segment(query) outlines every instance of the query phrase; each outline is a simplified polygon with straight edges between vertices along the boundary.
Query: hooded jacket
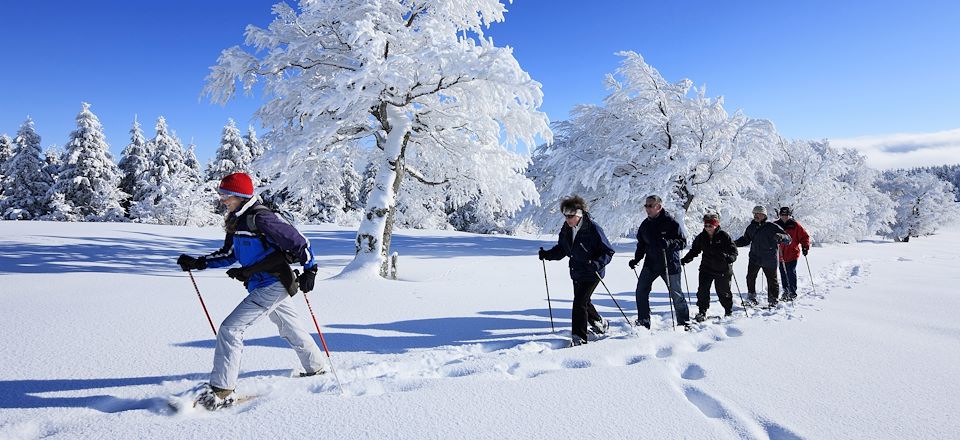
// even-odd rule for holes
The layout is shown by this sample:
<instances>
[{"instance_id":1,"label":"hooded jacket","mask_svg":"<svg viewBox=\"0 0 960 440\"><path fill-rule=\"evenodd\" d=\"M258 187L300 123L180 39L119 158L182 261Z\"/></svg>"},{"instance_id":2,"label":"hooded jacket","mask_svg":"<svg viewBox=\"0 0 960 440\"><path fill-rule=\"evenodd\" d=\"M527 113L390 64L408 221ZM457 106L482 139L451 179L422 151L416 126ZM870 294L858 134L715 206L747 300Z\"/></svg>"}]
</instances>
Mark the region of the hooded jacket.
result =
<instances>
[{"instance_id":1,"label":"hooded jacket","mask_svg":"<svg viewBox=\"0 0 960 440\"><path fill-rule=\"evenodd\" d=\"M584 212L578 233L573 238L573 228L564 223L559 233L557 245L545 251L544 258L548 260L559 260L565 257L569 258L569 268L571 280L595 280L598 273L601 278L605 276L605 266L610 263L615 252L601 227L592 221L588 213Z\"/></svg>"},{"instance_id":2,"label":"hooded jacket","mask_svg":"<svg viewBox=\"0 0 960 440\"><path fill-rule=\"evenodd\" d=\"M808 234L801 224L790 218L785 222L778 220L774 222L783 229L790 237L790 243L780 245L781 255L781 261L788 262L795 261L800 258L800 251L801 247L805 250L809 249L810 245L810 238Z\"/></svg>"}]
</instances>

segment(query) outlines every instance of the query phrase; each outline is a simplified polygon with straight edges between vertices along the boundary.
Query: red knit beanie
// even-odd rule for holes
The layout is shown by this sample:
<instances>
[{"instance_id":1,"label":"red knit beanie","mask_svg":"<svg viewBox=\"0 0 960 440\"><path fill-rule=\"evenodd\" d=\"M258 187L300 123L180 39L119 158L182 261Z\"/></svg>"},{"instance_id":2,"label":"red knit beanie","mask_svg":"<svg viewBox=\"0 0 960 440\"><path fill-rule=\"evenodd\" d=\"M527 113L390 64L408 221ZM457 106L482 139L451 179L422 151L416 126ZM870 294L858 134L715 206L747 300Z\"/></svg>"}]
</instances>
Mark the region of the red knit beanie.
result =
<instances>
[{"instance_id":1,"label":"red knit beanie","mask_svg":"<svg viewBox=\"0 0 960 440\"><path fill-rule=\"evenodd\" d=\"M221 181L219 187L218 192L243 198L252 198L254 194L254 189L252 179L245 173L234 173L224 177Z\"/></svg>"}]
</instances>

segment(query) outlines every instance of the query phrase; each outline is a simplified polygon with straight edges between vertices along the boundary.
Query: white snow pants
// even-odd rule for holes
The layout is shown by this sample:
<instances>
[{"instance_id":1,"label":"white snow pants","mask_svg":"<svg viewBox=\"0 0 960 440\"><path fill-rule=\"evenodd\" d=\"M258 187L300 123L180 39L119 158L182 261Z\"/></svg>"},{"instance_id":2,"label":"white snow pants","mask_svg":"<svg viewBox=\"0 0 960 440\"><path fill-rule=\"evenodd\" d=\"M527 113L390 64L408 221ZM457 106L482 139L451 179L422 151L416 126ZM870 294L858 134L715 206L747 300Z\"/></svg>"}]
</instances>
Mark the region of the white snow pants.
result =
<instances>
[{"instance_id":1,"label":"white snow pants","mask_svg":"<svg viewBox=\"0 0 960 440\"><path fill-rule=\"evenodd\" d=\"M324 368L324 363L320 349L303 324L295 310L287 300L289 296L282 283L278 282L254 290L225 318L218 331L213 370L211 374L210 384L216 387L231 390L236 388L239 372L245 330L266 315L278 328L280 336L287 341L296 352L303 367L306 372L315 372Z\"/></svg>"}]
</instances>

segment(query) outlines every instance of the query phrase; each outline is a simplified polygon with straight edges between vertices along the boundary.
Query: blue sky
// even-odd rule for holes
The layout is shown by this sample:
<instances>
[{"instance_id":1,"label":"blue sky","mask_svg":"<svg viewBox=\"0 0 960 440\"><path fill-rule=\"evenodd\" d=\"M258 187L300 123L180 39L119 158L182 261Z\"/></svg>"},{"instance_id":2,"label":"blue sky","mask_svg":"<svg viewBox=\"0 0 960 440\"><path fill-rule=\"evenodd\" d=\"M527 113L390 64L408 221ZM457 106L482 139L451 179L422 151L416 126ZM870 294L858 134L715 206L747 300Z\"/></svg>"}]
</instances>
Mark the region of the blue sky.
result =
<instances>
[{"instance_id":1,"label":"blue sky","mask_svg":"<svg viewBox=\"0 0 960 440\"><path fill-rule=\"evenodd\" d=\"M498 45L511 45L521 65L544 86L544 109L553 121L564 119L576 103L599 103L605 95L602 78L618 66L617 50L635 50L672 82L686 77L707 88L709 95L724 95L728 111L743 109L749 116L771 119L785 137L839 139L900 133L932 133L960 128L960 25L960 5L950 1L792 2L768 1L572 1L518 0L508 6L507 22L493 25L490 34ZM247 97L221 108L200 97L204 77L222 49L242 43L244 26L269 24L272 1L177 0L162 2L116 1L64 2L6 2L1 6L0 47L5 55L0 74L0 133L13 134L27 115L32 116L45 146L65 143L84 100L100 118L115 156L129 140L128 131L136 114L151 138L156 117L162 114L185 143L195 142L202 162L214 154L226 118L232 117L245 127L259 100Z\"/></svg>"}]
</instances>

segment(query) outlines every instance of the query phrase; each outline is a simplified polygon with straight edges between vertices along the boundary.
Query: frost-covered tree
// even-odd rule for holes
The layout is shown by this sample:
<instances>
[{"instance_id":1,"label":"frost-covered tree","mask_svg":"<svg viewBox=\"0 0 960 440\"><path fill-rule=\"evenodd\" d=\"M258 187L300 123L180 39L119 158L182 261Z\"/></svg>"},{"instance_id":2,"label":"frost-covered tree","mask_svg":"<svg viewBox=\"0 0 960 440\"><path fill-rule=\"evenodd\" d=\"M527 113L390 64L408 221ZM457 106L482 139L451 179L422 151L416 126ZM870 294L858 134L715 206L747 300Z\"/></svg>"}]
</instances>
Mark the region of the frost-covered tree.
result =
<instances>
[{"instance_id":1,"label":"frost-covered tree","mask_svg":"<svg viewBox=\"0 0 960 440\"><path fill-rule=\"evenodd\" d=\"M216 223L219 217L209 210L211 196L205 193L199 179L198 170L188 164L189 159L179 140L169 132L165 119L161 116L156 124L156 135L149 143L153 153L149 167L144 174L143 187L135 196L130 210L131 216L141 222L178 225L203 225Z\"/></svg>"},{"instance_id":2,"label":"frost-covered tree","mask_svg":"<svg viewBox=\"0 0 960 440\"><path fill-rule=\"evenodd\" d=\"M258 137L255 129L252 125L248 125L247 133L244 135L243 140L250 154L253 162L259 159L264 155L265 147Z\"/></svg>"},{"instance_id":3,"label":"frost-covered tree","mask_svg":"<svg viewBox=\"0 0 960 440\"><path fill-rule=\"evenodd\" d=\"M619 52L624 58L616 72L605 79L610 92L601 106L579 106L574 109L572 120L555 124L556 142L539 146L534 155L534 164L528 173L535 181L545 203L542 208L534 210L534 216L541 225L556 223L556 201L570 194L579 194L589 201L597 218L603 219L605 228L615 234L630 234L645 217L642 205L649 194L660 195L670 211L682 218L686 212L692 212L694 220L699 221L701 211L721 209L724 217L748 215L753 203L743 194L761 189L759 176L779 154L776 145L778 137L772 123L766 120L749 118L738 112L730 116L724 109L722 98L709 98L703 89L693 89L691 81L685 79L671 84L635 52Z\"/></svg>"},{"instance_id":4,"label":"frost-covered tree","mask_svg":"<svg viewBox=\"0 0 960 440\"><path fill-rule=\"evenodd\" d=\"M6 165L10 161L14 154L13 141L7 134L0 134L0 194L2 194L3 188L2 184L5 173Z\"/></svg>"},{"instance_id":5,"label":"frost-covered tree","mask_svg":"<svg viewBox=\"0 0 960 440\"><path fill-rule=\"evenodd\" d=\"M121 154L121 158L118 167L122 175L119 186L120 190L129 195L131 195L122 202L123 210L128 211L131 203L131 199L134 194L142 194L144 173L147 171L152 155L144 136L139 121L135 118L130 131L130 142L124 149Z\"/></svg>"},{"instance_id":6,"label":"frost-covered tree","mask_svg":"<svg viewBox=\"0 0 960 440\"><path fill-rule=\"evenodd\" d=\"M45 164L41 156L42 150L40 145L41 139L34 129L34 123L29 116L19 129L14 140L16 145L14 155L8 162L3 183L4 189L3 193L4 199L0 201L0 211L6 219L31 219L36 218L44 214L46 210L46 194L53 182L52 178L45 169Z\"/></svg>"},{"instance_id":7,"label":"frost-covered tree","mask_svg":"<svg viewBox=\"0 0 960 440\"><path fill-rule=\"evenodd\" d=\"M222 135L220 144L215 157L208 165L206 175L207 181L218 181L227 175L238 172L249 173L251 163L253 159L251 152L241 136L240 132L237 128L233 119L229 119L222 131Z\"/></svg>"},{"instance_id":8,"label":"frost-covered tree","mask_svg":"<svg viewBox=\"0 0 960 440\"><path fill-rule=\"evenodd\" d=\"M345 271L363 268L385 275L398 193L406 175L424 184L472 185L470 192L484 184L504 202L503 210L513 211L536 194L531 184L522 190L525 159L504 153L494 161L463 165L467 160L485 157L481 152L498 147L502 138L508 146L521 142L533 145L537 135L549 140L551 134L545 114L537 110L543 100L540 85L521 69L509 48L496 47L483 33L488 24L504 20L505 6L498 0L415 2L395 0L303 0L297 11L282 2L272 7L276 18L267 29L248 26L246 36L255 53L236 47L225 50L208 78L207 91L215 101L225 102L233 96L238 82L249 93L258 81L271 100L259 109L258 117L270 131L270 173L306 166L311 155L323 156L338 148L360 148L372 144L381 152L375 188L371 193L356 239L357 256ZM499 182L476 182L501 173L488 171L505 168L520 172L516 177ZM411 150L422 150L423 164L406 161ZM305 174L294 170L281 178L281 185L293 188L291 177ZM420 170L433 163L435 173ZM470 174L458 176L449 173L454 170Z\"/></svg>"},{"instance_id":9,"label":"frost-covered tree","mask_svg":"<svg viewBox=\"0 0 960 440\"><path fill-rule=\"evenodd\" d=\"M119 190L120 172L114 163L99 120L95 114L90 111L89 104L84 102L81 111L76 117L77 127L70 135L70 139L66 145L65 157L57 181L51 188L50 201L59 202L54 194L60 194L69 209L58 209L62 212L69 212L69 216L63 219L71 221L117 221L123 218L123 210L120 202L128 196Z\"/></svg>"},{"instance_id":10,"label":"frost-covered tree","mask_svg":"<svg viewBox=\"0 0 960 440\"><path fill-rule=\"evenodd\" d=\"M908 241L912 237L932 235L943 225L954 221L960 214L960 208L954 199L953 186L948 182L944 181L929 173L911 173L899 170L885 173L879 186L881 190L892 198L895 204L896 217L888 236L898 241Z\"/></svg>"},{"instance_id":11,"label":"frost-covered tree","mask_svg":"<svg viewBox=\"0 0 960 440\"><path fill-rule=\"evenodd\" d=\"M784 205L793 208L794 215L804 226L815 242L852 242L885 230L893 215L891 200L875 188L876 172L865 167L865 157L853 150L838 150L825 141L794 140L781 142L782 158L774 162L769 171L776 177L770 181L766 195L757 197L760 203L772 210Z\"/></svg>"}]
</instances>

